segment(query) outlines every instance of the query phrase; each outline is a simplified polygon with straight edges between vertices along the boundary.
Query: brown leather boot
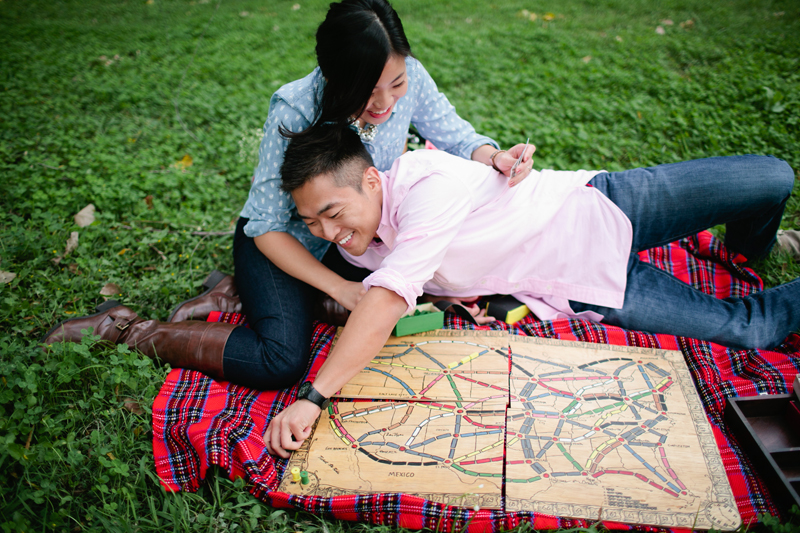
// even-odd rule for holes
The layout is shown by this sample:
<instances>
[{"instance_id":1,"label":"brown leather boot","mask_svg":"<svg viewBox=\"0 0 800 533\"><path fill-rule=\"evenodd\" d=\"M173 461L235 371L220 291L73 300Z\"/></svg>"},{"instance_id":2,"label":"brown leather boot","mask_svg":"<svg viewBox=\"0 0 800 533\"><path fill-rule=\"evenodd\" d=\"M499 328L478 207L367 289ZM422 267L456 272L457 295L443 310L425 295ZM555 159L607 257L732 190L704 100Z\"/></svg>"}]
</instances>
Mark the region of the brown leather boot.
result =
<instances>
[{"instance_id":1,"label":"brown leather boot","mask_svg":"<svg viewBox=\"0 0 800 533\"><path fill-rule=\"evenodd\" d=\"M131 310L115 301L111 300L97 307L98 313L65 321L51 329L41 342L48 345L58 342L69 341L78 342L82 336L81 330L92 326L95 335L99 335L103 341L118 344L125 344L142 352L152 358L158 358L174 367L197 370L217 380L224 380L223 355L225 343L235 326L231 324L194 321L189 321L178 323L168 323L142 319Z\"/></svg>"},{"instance_id":2,"label":"brown leather boot","mask_svg":"<svg viewBox=\"0 0 800 533\"><path fill-rule=\"evenodd\" d=\"M168 318L168 322L179 322L189 320L205 320L211 312L216 311L228 313L240 313L242 308L233 276L214 270L209 275L203 284L205 292L196 297L187 300L175 307Z\"/></svg>"},{"instance_id":3,"label":"brown leather boot","mask_svg":"<svg viewBox=\"0 0 800 533\"><path fill-rule=\"evenodd\" d=\"M349 318L350 312L335 300L326 294L320 292L315 303L314 314L313 318L325 323L336 326L344 326Z\"/></svg>"}]
</instances>

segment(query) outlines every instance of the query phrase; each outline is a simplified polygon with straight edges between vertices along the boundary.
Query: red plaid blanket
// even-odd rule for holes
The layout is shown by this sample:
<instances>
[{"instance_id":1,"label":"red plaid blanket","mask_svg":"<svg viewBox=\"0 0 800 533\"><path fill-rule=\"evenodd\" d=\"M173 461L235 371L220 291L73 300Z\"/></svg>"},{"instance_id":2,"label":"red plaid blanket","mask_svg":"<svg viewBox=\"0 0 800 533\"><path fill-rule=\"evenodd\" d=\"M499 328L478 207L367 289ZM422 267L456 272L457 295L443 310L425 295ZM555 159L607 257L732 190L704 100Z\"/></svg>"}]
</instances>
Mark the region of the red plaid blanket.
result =
<instances>
[{"instance_id":1,"label":"red plaid blanket","mask_svg":"<svg viewBox=\"0 0 800 533\"><path fill-rule=\"evenodd\" d=\"M275 491L287 463L266 453L261 435L272 417L295 399L296 387L288 390L259 392L225 382L216 382L195 371L174 369L169 375L153 405L154 451L157 472L165 488L172 490L196 491L211 464L226 469L232 478L245 477L252 494L275 507L293 507L334 518L395 525L411 529L427 528L448 531L466 529L469 533L510 529L526 521L537 529L588 527L586 521L529 513L506 513L494 510L475 510L443 505L405 494L355 495L329 498L293 496ZM712 426L744 524L752 523L760 513L778 514L761 479L724 424L722 416L726 397L787 393L800 367L800 336L792 334L774 351L735 351L716 344L686 338L630 331L581 320L538 321L529 317L513 326L500 323L475 329L502 329L517 334L600 343L681 350L685 357ZM641 257L703 291L718 297L743 296L762 288L762 282L753 271L740 266L745 258L732 255L707 231L675 243L641 253ZM312 362L307 376L312 378L329 353L336 328L318 323L312 339ZM449 313L445 327L463 329L474 327ZM221 315L209 319L239 323L244 319L239 315ZM630 525L605 522L608 529L632 529Z\"/></svg>"}]
</instances>

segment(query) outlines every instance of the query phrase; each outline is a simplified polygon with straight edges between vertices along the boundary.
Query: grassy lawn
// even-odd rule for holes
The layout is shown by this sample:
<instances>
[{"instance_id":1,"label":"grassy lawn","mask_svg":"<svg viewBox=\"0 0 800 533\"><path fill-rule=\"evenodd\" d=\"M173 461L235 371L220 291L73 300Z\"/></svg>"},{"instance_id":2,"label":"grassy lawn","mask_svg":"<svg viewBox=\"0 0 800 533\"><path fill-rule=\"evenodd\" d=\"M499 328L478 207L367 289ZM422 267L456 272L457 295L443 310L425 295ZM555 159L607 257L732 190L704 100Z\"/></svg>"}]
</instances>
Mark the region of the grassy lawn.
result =
<instances>
[{"instance_id":1,"label":"grassy lawn","mask_svg":"<svg viewBox=\"0 0 800 533\"><path fill-rule=\"evenodd\" d=\"M56 322L92 312L106 290L145 317L165 319L174 305L197 292L208 270L232 270L230 233L247 194L259 136L272 91L314 69L313 35L327 8L327 0L283 0L0 0L0 272L0 531L316 531L391 530L322 520L307 515L270 509L250 496L243 485L214 472L198 494L166 495L157 483L151 450L150 406L168 370L124 347L91 349L91 342L61 346L45 356L37 341ZM529 138L537 146L536 167L621 169L707 156L752 153L774 154L800 170L800 4L794 0L661 0L539 0L451 1L395 0L414 52L465 118L506 147ZM778 254L756 265L769 286L800 276L800 266ZM800 190L797 186L784 219L784 228L800 228ZM89 203L97 207L93 224L79 228L72 217ZM68 240L76 233L78 246L65 256Z\"/></svg>"}]
</instances>

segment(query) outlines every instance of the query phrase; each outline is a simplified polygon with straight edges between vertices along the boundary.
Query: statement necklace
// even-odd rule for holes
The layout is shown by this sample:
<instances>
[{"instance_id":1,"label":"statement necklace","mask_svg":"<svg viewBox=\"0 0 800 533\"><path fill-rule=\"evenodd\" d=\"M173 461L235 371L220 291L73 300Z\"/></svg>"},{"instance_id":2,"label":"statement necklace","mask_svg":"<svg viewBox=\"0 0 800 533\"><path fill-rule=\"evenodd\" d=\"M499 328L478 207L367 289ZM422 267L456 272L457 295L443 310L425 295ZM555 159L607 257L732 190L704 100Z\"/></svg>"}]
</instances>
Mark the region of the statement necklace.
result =
<instances>
[{"instance_id":1,"label":"statement necklace","mask_svg":"<svg viewBox=\"0 0 800 533\"><path fill-rule=\"evenodd\" d=\"M365 122L365 127L363 128L359 126L357 118L352 124L354 125L359 136L363 142L372 142L377 134L377 126L374 124Z\"/></svg>"}]
</instances>

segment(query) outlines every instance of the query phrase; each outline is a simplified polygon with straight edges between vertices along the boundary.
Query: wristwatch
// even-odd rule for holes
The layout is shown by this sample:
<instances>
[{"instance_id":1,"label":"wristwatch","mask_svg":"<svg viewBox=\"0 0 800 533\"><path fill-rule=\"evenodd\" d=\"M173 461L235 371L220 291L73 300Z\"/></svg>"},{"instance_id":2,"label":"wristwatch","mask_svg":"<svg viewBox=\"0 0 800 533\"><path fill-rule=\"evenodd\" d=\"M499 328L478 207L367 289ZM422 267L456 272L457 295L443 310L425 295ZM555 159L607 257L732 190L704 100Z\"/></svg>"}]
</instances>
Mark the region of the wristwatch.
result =
<instances>
[{"instance_id":1,"label":"wristwatch","mask_svg":"<svg viewBox=\"0 0 800 533\"><path fill-rule=\"evenodd\" d=\"M327 409L331 399L325 397L314 388L312 382L306 381L299 387L297 399L299 400L304 399L309 401L320 407L321 411Z\"/></svg>"}]
</instances>

